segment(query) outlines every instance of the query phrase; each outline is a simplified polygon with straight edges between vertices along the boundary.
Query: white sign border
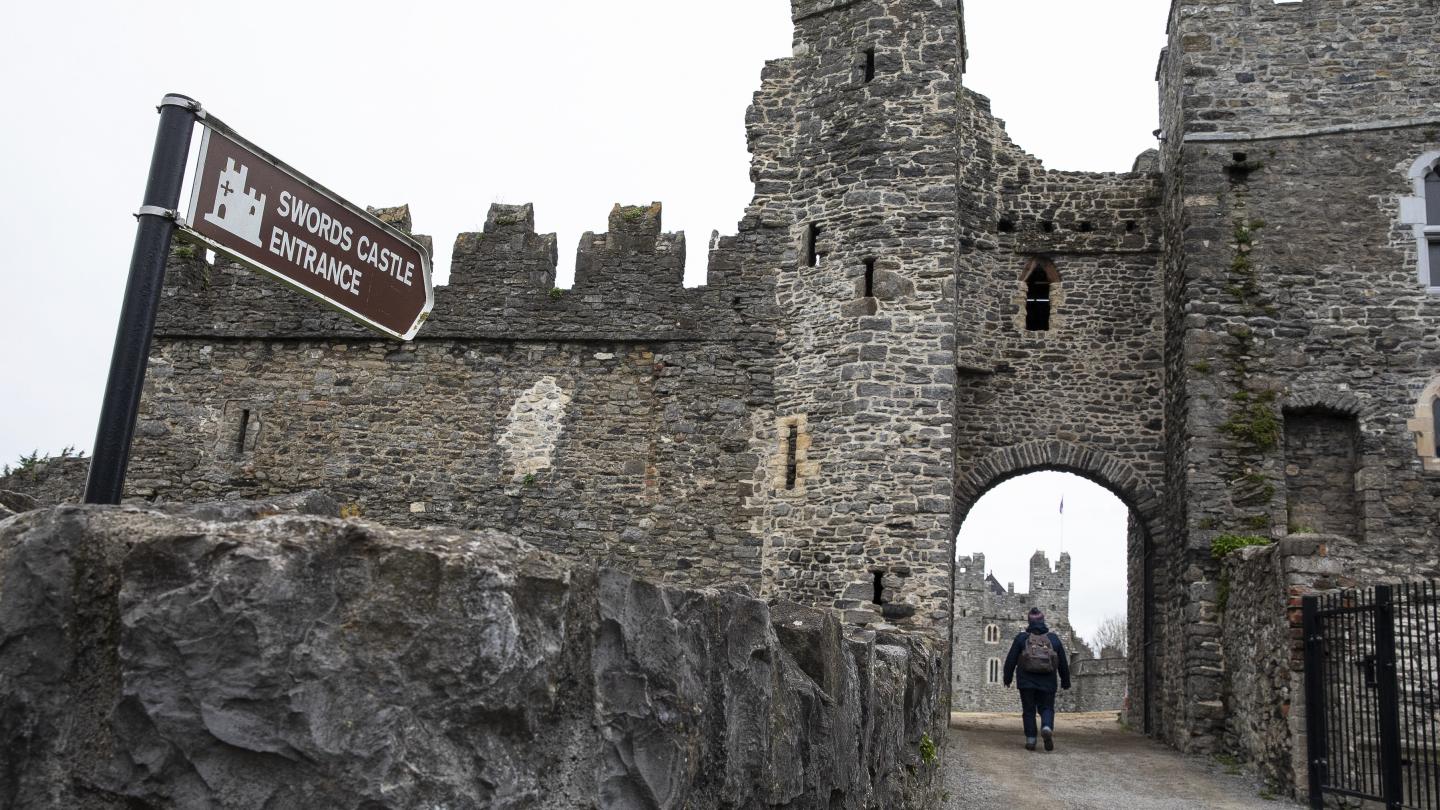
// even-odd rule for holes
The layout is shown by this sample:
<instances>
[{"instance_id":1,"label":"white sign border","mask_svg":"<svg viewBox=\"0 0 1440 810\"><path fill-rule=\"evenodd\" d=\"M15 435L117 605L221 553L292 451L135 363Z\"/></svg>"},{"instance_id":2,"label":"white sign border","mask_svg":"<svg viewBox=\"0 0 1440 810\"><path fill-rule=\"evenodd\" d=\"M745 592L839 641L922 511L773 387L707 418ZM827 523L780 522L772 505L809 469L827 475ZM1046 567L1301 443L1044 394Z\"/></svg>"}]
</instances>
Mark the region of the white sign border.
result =
<instances>
[{"instance_id":1,"label":"white sign border","mask_svg":"<svg viewBox=\"0 0 1440 810\"><path fill-rule=\"evenodd\" d=\"M374 330L406 342L412 341L433 310L434 292L430 252L418 240L381 220L361 207L351 203L263 150L212 116L207 116L198 123L204 128L192 186L190 204L184 215L177 215L177 223L182 234L188 239L199 243L251 269L271 276L302 293ZM199 209L200 173L204 167L212 130L232 140L278 170L358 216L415 250L421 257L426 300L425 305L407 332L400 333L382 325L334 300L306 287L274 269L231 250L191 228L186 217L194 217Z\"/></svg>"}]
</instances>

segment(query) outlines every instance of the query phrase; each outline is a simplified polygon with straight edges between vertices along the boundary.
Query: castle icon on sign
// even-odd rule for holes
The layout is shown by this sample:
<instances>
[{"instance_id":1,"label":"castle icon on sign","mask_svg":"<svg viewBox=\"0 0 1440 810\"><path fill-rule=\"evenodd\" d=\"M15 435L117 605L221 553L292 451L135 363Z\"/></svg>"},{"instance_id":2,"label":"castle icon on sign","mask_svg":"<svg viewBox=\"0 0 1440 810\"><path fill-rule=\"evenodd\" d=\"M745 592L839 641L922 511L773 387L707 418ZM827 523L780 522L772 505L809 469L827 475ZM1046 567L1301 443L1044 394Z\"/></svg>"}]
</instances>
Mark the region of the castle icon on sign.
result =
<instances>
[{"instance_id":1,"label":"castle icon on sign","mask_svg":"<svg viewBox=\"0 0 1440 810\"><path fill-rule=\"evenodd\" d=\"M266 196L262 194L257 199L253 189L245 190L249 168L241 164L237 171L235 160L227 158L227 166L220 174L213 210L203 216L205 220L257 246L261 246L260 233Z\"/></svg>"}]
</instances>

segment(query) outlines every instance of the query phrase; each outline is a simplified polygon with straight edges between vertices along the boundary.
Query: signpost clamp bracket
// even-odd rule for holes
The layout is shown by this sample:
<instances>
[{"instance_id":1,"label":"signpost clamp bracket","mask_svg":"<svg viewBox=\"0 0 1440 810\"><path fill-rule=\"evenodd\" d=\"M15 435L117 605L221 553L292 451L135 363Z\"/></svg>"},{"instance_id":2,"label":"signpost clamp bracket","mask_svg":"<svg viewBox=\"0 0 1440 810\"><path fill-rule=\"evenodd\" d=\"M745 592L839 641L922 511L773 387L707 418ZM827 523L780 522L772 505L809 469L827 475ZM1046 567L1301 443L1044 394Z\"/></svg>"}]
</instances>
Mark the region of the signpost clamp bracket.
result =
<instances>
[{"instance_id":1,"label":"signpost clamp bracket","mask_svg":"<svg viewBox=\"0 0 1440 810\"><path fill-rule=\"evenodd\" d=\"M168 94L162 98L161 102L156 106L157 112L162 110L165 106L174 106L193 112L197 118L202 119L205 117L203 108L197 100L178 94Z\"/></svg>"},{"instance_id":2,"label":"signpost clamp bracket","mask_svg":"<svg viewBox=\"0 0 1440 810\"><path fill-rule=\"evenodd\" d=\"M137 219L143 216L157 216L165 219L178 220L178 213L176 210L152 205L142 205L134 215Z\"/></svg>"}]
</instances>

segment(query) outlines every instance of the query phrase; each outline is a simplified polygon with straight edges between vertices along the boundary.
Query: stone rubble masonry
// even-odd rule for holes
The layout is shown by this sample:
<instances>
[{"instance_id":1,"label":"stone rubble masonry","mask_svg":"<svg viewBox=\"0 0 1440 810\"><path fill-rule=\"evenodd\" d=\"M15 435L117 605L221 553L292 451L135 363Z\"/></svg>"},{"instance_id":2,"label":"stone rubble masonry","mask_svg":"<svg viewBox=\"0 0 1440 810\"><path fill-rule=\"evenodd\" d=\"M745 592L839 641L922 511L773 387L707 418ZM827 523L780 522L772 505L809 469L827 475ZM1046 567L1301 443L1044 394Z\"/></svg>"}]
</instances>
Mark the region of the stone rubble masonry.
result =
<instances>
[{"instance_id":1,"label":"stone rubble masonry","mask_svg":"<svg viewBox=\"0 0 1440 810\"><path fill-rule=\"evenodd\" d=\"M82 501L90 463L88 458L69 455L40 459L30 467L13 469L8 476L0 477L0 490L21 494L41 506L50 506L66 503L78 503ZM27 510L14 508L16 512Z\"/></svg>"},{"instance_id":2,"label":"stone rubble masonry","mask_svg":"<svg viewBox=\"0 0 1440 810\"><path fill-rule=\"evenodd\" d=\"M1127 695L1129 662L1127 656L1121 654L1119 650L1106 648L1096 657L1072 662L1072 689L1062 693L1057 701L1057 708L1062 711L1115 713L1118 719L1122 714Z\"/></svg>"},{"instance_id":3,"label":"stone rubble masonry","mask_svg":"<svg viewBox=\"0 0 1440 810\"><path fill-rule=\"evenodd\" d=\"M330 517L273 513L287 504L226 503L169 513L132 507L57 507L0 520L0 805L18 810L190 807L463 808L916 808L936 806L939 767L923 753L925 740L944 740L942 646L924 636L844 628L834 614L783 603L772 606L732 591L670 588L564 559L492 530L398 529ZM311 495L288 503L309 512L334 511L336 503Z\"/></svg>"},{"instance_id":4,"label":"stone rubble masonry","mask_svg":"<svg viewBox=\"0 0 1440 810\"><path fill-rule=\"evenodd\" d=\"M1170 536L1154 609L1172 625L1164 630L1155 720L1164 738L1189 751L1217 750L1229 736L1282 786L1289 782L1281 761L1301 748L1267 748L1275 739L1272 715L1285 661L1244 659L1245 651L1275 649L1249 636L1271 629L1286 604L1285 571L1276 563L1276 583L1241 599L1266 597L1265 604L1220 612L1221 566L1210 555L1211 542L1221 534L1259 535L1282 539L1316 531L1342 531L1345 546L1364 550L1346 559L1344 573L1358 583L1434 573L1440 541L1440 477L1426 471L1409 424L1422 391L1440 374L1440 300L1418 282L1414 233L1401 217L1400 200L1414 193L1407 173L1419 157L1440 147L1440 120L1433 102L1440 82L1440 59L1432 45L1440 8L1425 0L1310 0L1286 5L1260 0L1174 0L1168 46L1160 65L1165 241L1166 522ZM1310 564L1292 555L1286 566Z\"/></svg>"},{"instance_id":5,"label":"stone rubble masonry","mask_svg":"<svg viewBox=\"0 0 1440 810\"><path fill-rule=\"evenodd\" d=\"M128 481L132 497L176 500L265 496L315 487L333 493L354 511L398 525L474 525L522 528L528 540L551 550L627 566L667 582L729 586L758 592L760 547L743 500L764 486L769 449L753 447L754 422L769 412L774 326L766 326L764 283L738 284L745 272L731 256L748 237L717 240L708 287L683 288L684 237L661 233L660 206L614 209L609 234L584 236L574 289L554 289L555 237L535 235L531 206L492 206L484 233L459 236L450 285L438 288L435 315L410 345L376 339L319 306L237 268L174 257L167 280Z\"/></svg>"},{"instance_id":6,"label":"stone rubble masonry","mask_svg":"<svg viewBox=\"0 0 1440 810\"><path fill-rule=\"evenodd\" d=\"M768 64L747 120L756 198L746 213L787 237L773 263L774 294L780 315L775 372L776 417L805 416L808 433L807 467L801 487L765 489L753 502L764 544L762 575L768 593L806 603L835 606L856 624L891 622L938 629L948 625L953 528L954 270L958 161L954 146L961 53L957 8L924 0L890 0L862 3L802 0L793 4L794 55ZM785 438L766 431L756 439L773 446ZM874 54L874 79L866 81L867 51Z\"/></svg>"},{"instance_id":7,"label":"stone rubble masonry","mask_svg":"<svg viewBox=\"0 0 1440 810\"><path fill-rule=\"evenodd\" d=\"M1226 747L1254 766L1262 779L1276 791L1300 795L1308 789L1308 768L1305 756L1304 640L1301 601L1304 596L1339 588L1354 587L1369 578L1347 559L1364 552L1347 537L1335 535L1293 535L1273 545L1245 547L1229 555L1222 563L1226 592L1223 639L1227 677L1224 697L1226 708ZM1275 604L1285 604L1284 611L1276 611Z\"/></svg>"}]
</instances>

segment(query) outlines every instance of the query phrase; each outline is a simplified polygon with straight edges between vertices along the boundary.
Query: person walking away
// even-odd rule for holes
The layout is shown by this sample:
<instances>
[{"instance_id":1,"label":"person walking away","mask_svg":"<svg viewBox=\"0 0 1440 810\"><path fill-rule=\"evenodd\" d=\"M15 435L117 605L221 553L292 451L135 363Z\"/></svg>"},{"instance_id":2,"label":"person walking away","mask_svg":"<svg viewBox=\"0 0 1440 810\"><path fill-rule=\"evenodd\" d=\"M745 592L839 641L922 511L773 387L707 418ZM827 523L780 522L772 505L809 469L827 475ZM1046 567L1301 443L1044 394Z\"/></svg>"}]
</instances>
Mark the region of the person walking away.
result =
<instances>
[{"instance_id":1,"label":"person walking away","mask_svg":"<svg viewBox=\"0 0 1440 810\"><path fill-rule=\"evenodd\" d=\"M1022 720L1027 750L1035 751L1037 742L1036 715L1039 714L1039 736L1043 738L1045 751L1053 751L1054 709L1058 683L1061 688L1069 690L1071 686L1068 658L1060 638L1047 627L1043 612L1033 606L1028 614L1028 627L1015 638L1005 663L1003 680L1007 689L1014 680L1019 691L1022 705Z\"/></svg>"}]
</instances>

